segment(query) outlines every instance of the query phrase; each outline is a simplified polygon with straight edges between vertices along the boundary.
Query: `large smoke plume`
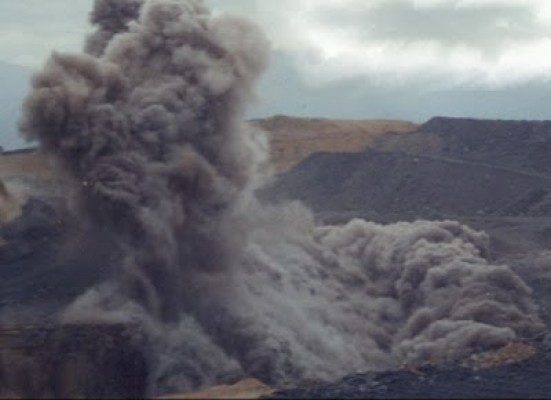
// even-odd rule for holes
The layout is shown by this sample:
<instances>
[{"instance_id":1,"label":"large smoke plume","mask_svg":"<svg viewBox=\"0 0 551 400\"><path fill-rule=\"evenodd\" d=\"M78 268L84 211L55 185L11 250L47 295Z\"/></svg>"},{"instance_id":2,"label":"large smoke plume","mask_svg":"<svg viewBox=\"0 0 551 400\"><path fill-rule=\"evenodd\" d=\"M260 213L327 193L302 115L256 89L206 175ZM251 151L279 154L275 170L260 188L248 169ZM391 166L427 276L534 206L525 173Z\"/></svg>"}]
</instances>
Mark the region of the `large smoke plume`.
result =
<instances>
[{"instance_id":1,"label":"large smoke plume","mask_svg":"<svg viewBox=\"0 0 551 400\"><path fill-rule=\"evenodd\" d=\"M536 334L541 328L528 287L506 266L490 265L486 259L488 237L452 221L403 223L384 226L355 219L344 226L316 226L310 212L299 204L266 207L253 197L260 166L265 157L266 138L243 122L244 109L254 98L253 86L267 64L269 44L258 28L245 20L229 16L214 17L200 0L97 0L91 19L98 29L87 39L85 55L54 54L34 79L32 90L25 103L21 129L26 138L36 139L74 179L78 189L78 208L88 222L104 227L119 249L112 256L113 278L82 295L62 316L66 321L133 323L146 333L151 345L151 393L190 389L252 375L271 383L295 382L304 379L332 379L357 370L389 368L407 362L423 362L464 356L471 351L501 345L514 338Z\"/></svg>"}]
</instances>

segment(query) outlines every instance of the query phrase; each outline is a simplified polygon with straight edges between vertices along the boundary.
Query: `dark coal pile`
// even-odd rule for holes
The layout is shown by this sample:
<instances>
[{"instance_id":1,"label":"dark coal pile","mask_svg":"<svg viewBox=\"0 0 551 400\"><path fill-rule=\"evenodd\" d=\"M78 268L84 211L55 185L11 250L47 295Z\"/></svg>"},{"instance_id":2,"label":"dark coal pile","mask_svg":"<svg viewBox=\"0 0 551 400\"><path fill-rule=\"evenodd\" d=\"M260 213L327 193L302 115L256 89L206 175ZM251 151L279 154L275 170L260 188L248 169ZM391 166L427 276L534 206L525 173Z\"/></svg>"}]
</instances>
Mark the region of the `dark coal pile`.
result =
<instances>
[{"instance_id":1,"label":"dark coal pile","mask_svg":"<svg viewBox=\"0 0 551 400\"><path fill-rule=\"evenodd\" d=\"M394 134L381 137L374 144L375 148L388 151L398 151L410 153L439 155L445 157L493 165L540 174L548 174L551 170L548 160L551 155L551 121L525 121L485 120L461 118L435 117L419 127L417 131L408 136Z\"/></svg>"},{"instance_id":2,"label":"dark coal pile","mask_svg":"<svg viewBox=\"0 0 551 400\"><path fill-rule=\"evenodd\" d=\"M437 117L420 126L417 132L405 134L389 134L379 137L369 149L360 154L318 153L306 159L293 170L281 176L264 195L269 199L293 198L302 200L323 218L341 214L345 217L362 215L379 221L395 221L421 218L425 219L479 217L544 217L551 214L551 198L549 194L549 170L547 149L551 147L551 123L544 121L495 121Z\"/></svg>"},{"instance_id":3,"label":"dark coal pile","mask_svg":"<svg viewBox=\"0 0 551 400\"><path fill-rule=\"evenodd\" d=\"M551 382L548 378L548 372L551 365L551 353L549 347L540 345L538 354L519 363L510 363L479 369L462 366L456 363L446 363L438 365L426 365L414 369L350 375L336 383L308 388L284 390L262 398L282 399L311 398L372 398L376 399L409 398L421 399L456 398L501 398L505 399L526 398L548 398L551 390Z\"/></svg>"},{"instance_id":4,"label":"dark coal pile","mask_svg":"<svg viewBox=\"0 0 551 400\"><path fill-rule=\"evenodd\" d=\"M546 213L551 178L533 173L508 169L500 166L470 162L459 159L448 159L432 155L410 154L398 152L383 152L370 149L360 154L332 153L319 153L309 157L292 170L284 174L263 194L264 198L272 200L284 198L299 199L323 217L338 213L365 216L375 220L392 221L419 219L459 218L463 216L540 216Z\"/></svg>"},{"instance_id":5,"label":"dark coal pile","mask_svg":"<svg viewBox=\"0 0 551 400\"><path fill-rule=\"evenodd\" d=\"M230 16L213 16L201 0L96 0L91 20L97 30L88 38L84 54L54 54L32 81L32 89L24 104L21 133L38 144L73 181L70 193L68 238L42 256L26 257L35 263L2 270L11 281L2 294L9 304L2 311L7 322L24 316L31 321L84 326L124 325L138 336L148 371L143 395L184 392L253 376L272 385L296 384L307 380L330 381L358 371L381 371L407 364L454 361L475 351L500 348L511 341L534 337L545 329L531 287L507 264L493 259L491 237L453 220L404 222L418 215L416 196L404 190L404 201L391 201L392 191L384 192L387 178L390 187L400 187L404 172L423 161L383 155L374 164L368 154L353 156L336 170L326 168L327 178L310 173L309 191L321 182L328 187L320 189L311 204L316 212L340 212L334 192L358 191L344 207L349 216L363 216L356 205L379 192L390 197L371 200L364 209L383 215L382 204L400 222L385 225L354 218L341 225L320 225L309 209L295 202L265 204L254 195L262 185L261 166L266 157L266 137L242 121L247 105L254 100L254 84L268 63L269 44L260 30L248 21ZM492 215L507 207L517 193L543 188L548 179L502 169L489 171L501 181L510 180L509 186L493 188L507 200L497 204L481 193L451 199L441 197L441 215L459 215L477 207ZM411 176L412 187L427 172L442 168L416 195L430 194L423 205L441 193L451 193L453 179L458 186L494 180L478 177L472 164L465 180L453 163L432 157L430 166ZM365 173L365 166L395 171L356 190L355 185L365 183L361 175L347 183L348 175ZM542 254L541 273L548 271Z\"/></svg>"}]
</instances>

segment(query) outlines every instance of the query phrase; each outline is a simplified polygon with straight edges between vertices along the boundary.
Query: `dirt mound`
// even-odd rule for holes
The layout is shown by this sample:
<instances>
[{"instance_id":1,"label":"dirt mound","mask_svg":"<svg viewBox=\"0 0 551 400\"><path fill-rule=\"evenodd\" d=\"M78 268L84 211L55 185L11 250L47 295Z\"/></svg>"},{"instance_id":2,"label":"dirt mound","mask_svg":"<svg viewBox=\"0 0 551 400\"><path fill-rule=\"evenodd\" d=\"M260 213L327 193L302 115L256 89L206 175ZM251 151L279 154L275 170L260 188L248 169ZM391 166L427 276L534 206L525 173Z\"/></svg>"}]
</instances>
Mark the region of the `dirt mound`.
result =
<instances>
[{"instance_id":1,"label":"dirt mound","mask_svg":"<svg viewBox=\"0 0 551 400\"><path fill-rule=\"evenodd\" d=\"M524 343L516 342L518 343L511 342L502 348L494 352L493 352L479 356L472 356L472 366L478 368L490 368L499 365L524 361L535 355L537 351L535 347Z\"/></svg>"},{"instance_id":2,"label":"dirt mound","mask_svg":"<svg viewBox=\"0 0 551 400\"><path fill-rule=\"evenodd\" d=\"M386 120L346 120L315 118L299 118L279 115L271 118L255 120L251 122L268 133L271 145L271 158L276 170L280 172L288 170L310 154L321 151L358 152L366 148L375 138L390 132L396 132L400 134L407 133L415 130L418 126L408 121Z\"/></svg>"},{"instance_id":3,"label":"dirt mound","mask_svg":"<svg viewBox=\"0 0 551 400\"><path fill-rule=\"evenodd\" d=\"M275 390L272 388L253 378L249 378L241 381L233 385L222 385L213 387L199 392L176 394L159 397L159 399L242 399L255 399L272 394Z\"/></svg>"}]
</instances>

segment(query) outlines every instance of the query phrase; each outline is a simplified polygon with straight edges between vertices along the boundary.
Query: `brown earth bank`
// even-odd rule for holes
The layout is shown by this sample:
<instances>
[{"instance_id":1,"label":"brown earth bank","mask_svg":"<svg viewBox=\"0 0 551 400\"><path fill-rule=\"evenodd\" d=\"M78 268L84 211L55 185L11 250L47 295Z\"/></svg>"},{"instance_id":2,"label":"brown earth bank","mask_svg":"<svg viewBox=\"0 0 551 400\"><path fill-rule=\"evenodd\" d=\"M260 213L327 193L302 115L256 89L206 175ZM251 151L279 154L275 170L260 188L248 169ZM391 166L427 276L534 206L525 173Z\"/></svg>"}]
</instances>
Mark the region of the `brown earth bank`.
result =
<instances>
[{"instance_id":1,"label":"brown earth bank","mask_svg":"<svg viewBox=\"0 0 551 400\"><path fill-rule=\"evenodd\" d=\"M257 399L263 396L267 396L275 392L275 389L268 386L256 379L252 378L248 378L236 383L232 385L223 385L217 386L196 392L173 394L159 397L158 399L162 399L167 400L174 399Z\"/></svg>"},{"instance_id":2,"label":"brown earth bank","mask_svg":"<svg viewBox=\"0 0 551 400\"><path fill-rule=\"evenodd\" d=\"M419 126L411 122L395 120L354 120L315 118L302 118L279 115L270 118L253 120L252 124L266 131L270 141L270 149L271 161L277 172L287 171L303 159L311 154L322 151L360 152L377 138L387 133L393 133L399 135L415 131Z\"/></svg>"},{"instance_id":3,"label":"brown earth bank","mask_svg":"<svg viewBox=\"0 0 551 400\"><path fill-rule=\"evenodd\" d=\"M311 154L321 151L336 151L357 152L361 151L378 137L386 133L401 134L415 131L419 126L409 121L368 119L363 120L315 118L304 118L279 115L268 118L251 120L251 125L261 129L267 133L270 145L270 160L277 172L286 171ZM35 177L52 178L57 174L51 163L44 154L32 150L8 151L0 154L0 178L12 178L25 175L31 175Z\"/></svg>"}]
</instances>

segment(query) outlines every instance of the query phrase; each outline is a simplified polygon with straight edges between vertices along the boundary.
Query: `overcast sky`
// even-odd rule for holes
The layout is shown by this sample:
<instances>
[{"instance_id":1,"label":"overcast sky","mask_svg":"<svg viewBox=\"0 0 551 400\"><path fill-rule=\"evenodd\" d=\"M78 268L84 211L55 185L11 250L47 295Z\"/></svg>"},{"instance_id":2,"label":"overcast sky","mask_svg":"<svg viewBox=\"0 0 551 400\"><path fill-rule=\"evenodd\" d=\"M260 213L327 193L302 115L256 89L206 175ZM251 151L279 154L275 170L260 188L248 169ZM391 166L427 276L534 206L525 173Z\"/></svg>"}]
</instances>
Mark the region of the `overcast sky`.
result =
<instances>
[{"instance_id":1,"label":"overcast sky","mask_svg":"<svg viewBox=\"0 0 551 400\"><path fill-rule=\"evenodd\" d=\"M259 0L219 1L215 5L234 4L235 8L252 16L267 30L276 48L293 56L310 84L322 85L339 80L361 78L384 85L401 85L420 80L435 88L462 86L497 88L534 81L548 82L551 76L551 1L547 0L281 0L275 1Z\"/></svg>"},{"instance_id":2,"label":"overcast sky","mask_svg":"<svg viewBox=\"0 0 551 400\"><path fill-rule=\"evenodd\" d=\"M468 85L491 88L522 84L531 81L548 81L551 77L551 1L547 0L208 0L215 12L228 11L247 15L263 26L276 49L291 56L308 84L315 86L348 79L360 78L386 85L400 85L421 79L431 86L448 87ZM37 68L53 49L76 51L81 47L83 36L89 29L86 22L93 0L3 0L0 5L0 60Z\"/></svg>"},{"instance_id":3,"label":"overcast sky","mask_svg":"<svg viewBox=\"0 0 551 400\"><path fill-rule=\"evenodd\" d=\"M324 115L332 117L399 118L421 121L433 115L445 115L521 119L551 119L551 25L551 0L206 0L215 13L230 12L242 14L254 20L263 27L272 43L274 52L273 65L260 86L260 95L264 100L259 112L266 114L283 113L303 115ZM0 0L0 61L38 69L53 49L78 52L89 29L86 20L94 0Z\"/></svg>"}]
</instances>

